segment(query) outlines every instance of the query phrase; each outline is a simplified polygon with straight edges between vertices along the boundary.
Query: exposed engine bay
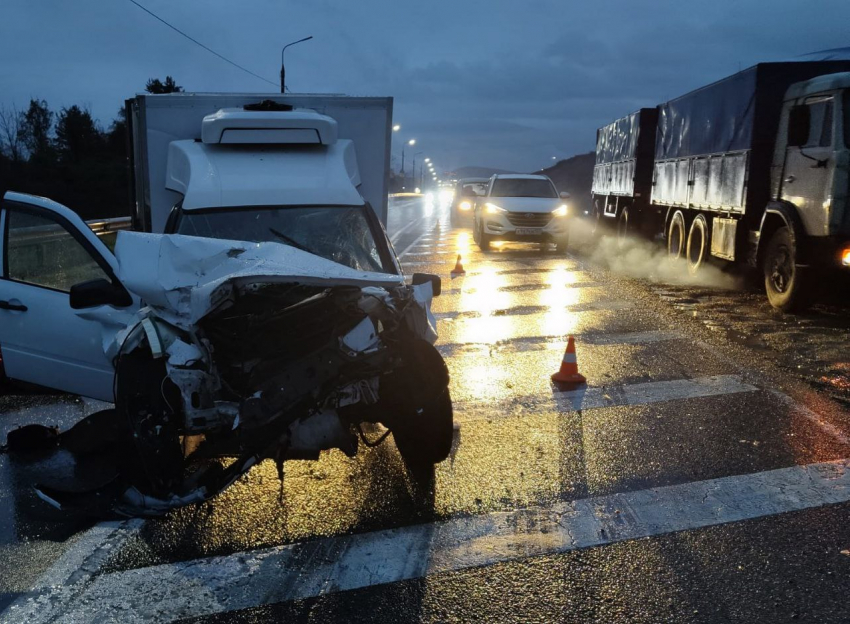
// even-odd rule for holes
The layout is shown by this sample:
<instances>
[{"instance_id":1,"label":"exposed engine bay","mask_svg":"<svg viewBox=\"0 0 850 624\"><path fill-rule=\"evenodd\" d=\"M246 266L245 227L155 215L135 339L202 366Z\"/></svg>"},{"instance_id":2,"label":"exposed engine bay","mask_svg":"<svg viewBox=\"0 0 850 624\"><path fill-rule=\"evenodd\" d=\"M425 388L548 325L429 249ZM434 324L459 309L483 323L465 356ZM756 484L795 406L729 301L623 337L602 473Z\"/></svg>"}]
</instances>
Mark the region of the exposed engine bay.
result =
<instances>
[{"instance_id":1,"label":"exposed engine bay","mask_svg":"<svg viewBox=\"0 0 850 624\"><path fill-rule=\"evenodd\" d=\"M322 450L339 449L353 457L361 440L371 445L361 429L364 422L384 425L409 466L432 466L448 457L452 441L452 410L447 367L433 344L436 338L429 306L435 285L429 281L410 286L398 280L380 285L334 284L331 279L287 281L280 277L231 275L206 285L204 314L195 320L178 305L142 307L124 330L115 335L115 408L93 414L57 437L54 444L79 456L98 456L108 474L94 487L60 489L43 483L36 490L42 499L59 508L81 508L90 512L150 516L214 497L261 460L273 459L283 479L283 463L291 459L317 459ZM183 303L199 289L170 287L163 289Z\"/></svg>"}]
</instances>

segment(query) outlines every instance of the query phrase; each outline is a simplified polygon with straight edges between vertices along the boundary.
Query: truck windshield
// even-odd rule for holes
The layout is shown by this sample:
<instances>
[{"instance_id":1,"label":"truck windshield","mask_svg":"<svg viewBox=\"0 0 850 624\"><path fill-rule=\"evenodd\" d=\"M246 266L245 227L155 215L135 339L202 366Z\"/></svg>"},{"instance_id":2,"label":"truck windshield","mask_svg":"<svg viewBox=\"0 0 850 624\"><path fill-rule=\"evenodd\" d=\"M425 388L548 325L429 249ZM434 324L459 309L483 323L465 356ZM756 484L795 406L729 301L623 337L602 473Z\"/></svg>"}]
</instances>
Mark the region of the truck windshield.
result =
<instances>
[{"instance_id":1,"label":"truck windshield","mask_svg":"<svg viewBox=\"0 0 850 624\"><path fill-rule=\"evenodd\" d=\"M188 210L181 211L174 233L193 236L254 242L276 242L300 249L357 270L377 272L391 272L384 267L372 227L365 211L365 206L311 206L307 207L247 207Z\"/></svg>"},{"instance_id":2,"label":"truck windshield","mask_svg":"<svg viewBox=\"0 0 850 624\"><path fill-rule=\"evenodd\" d=\"M525 197L556 198L557 195L553 186L549 180L542 179L502 178L498 178L494 181L491 196L494 197Z\"/></svg>"}]
</instances>

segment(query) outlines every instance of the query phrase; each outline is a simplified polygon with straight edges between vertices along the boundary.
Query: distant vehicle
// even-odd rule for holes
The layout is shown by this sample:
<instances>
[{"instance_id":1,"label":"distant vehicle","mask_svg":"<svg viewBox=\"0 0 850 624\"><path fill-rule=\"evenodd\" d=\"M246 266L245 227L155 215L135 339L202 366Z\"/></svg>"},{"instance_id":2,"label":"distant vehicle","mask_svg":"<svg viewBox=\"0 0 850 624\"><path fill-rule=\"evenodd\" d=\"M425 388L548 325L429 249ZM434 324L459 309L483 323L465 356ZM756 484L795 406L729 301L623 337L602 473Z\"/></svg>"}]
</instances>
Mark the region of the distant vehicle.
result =
<instances>
[{"instance_id":1,"label":"distant vehicle","mask_svg":"<svg viewBox=\"0 0 850 624\"><path fill-rule=\"evenodd\" d=\"M566 251L569 235L569 205L563 201L569 198L569 194L564 192L559 194L551 180L543 175L498 174L491 177L485 195L475 202L473 213L473 238L482 251L488 251L492 241L538 242L542 244L554 243L558 252Z\"/></svg>"},{"instance_id":2,"label":"distant vehicle","mask_svg":"<svg viewBox=\"0 0 850 624\"><path fill-rule=\"evenodd\" d=\"M115 403L115 409L92 415L77 425L93 431L92 442L69 452L108 452L115 462L115 480L99 481L94 490L39 488L41 498L57 507L92 506L129 515L160 515L170 509L212 498L262 459L284 460L317 458L320 451L336 448L353 455L363 437L361 423L383 423L392 434L403 459L419 475L449 455L453 432L448 370L433 344L437 334L429 303L440 291L439 277L417 273L408 285L373 207L385 203L390 123L386 98L366 103L358 98L312 97L314 104L343 118L359 135L364 147L344 138L336 119L315 111L274 103L253 107L248 96L181 94L177 96L141 96L132 102L138 223L155 232L119 232L113 253L72 210L43 198L8 192L0 203L0 367L9 378ZM358 152L377 157L359 169ZM213 460L222 456L236 458L224 469Z\"/></svg>"},{"instance_id":3,"label":"distant vehicle","mask_svg":"<svg viewBox=\"0 0 850 624\"><path fill-rule=\"evenodd\" d=\"M696 274L711 256L760 268L770 305L784 311L801 310L814 301L815 290L827 271L850 266L850 62L844 61L762 63L661 105L639 111L598 130L592 193L596 223L611 225L621 238L636 231L651 237L664 236L670 258L685 258L690 271Z\"/></svg>"},{"instance_id":4,"label":"distant vehicle","mask_svg":"<svg viewBox=\"0 0 850 624\"><path fill-rule=\"evenodd\" d=\"M457 181L454 187L454 194L451 207L451 224L454 226L466 223L471 223L474 205L477 198L485 195L490 178L465 178Z\"/></svg>"}]
</instances>

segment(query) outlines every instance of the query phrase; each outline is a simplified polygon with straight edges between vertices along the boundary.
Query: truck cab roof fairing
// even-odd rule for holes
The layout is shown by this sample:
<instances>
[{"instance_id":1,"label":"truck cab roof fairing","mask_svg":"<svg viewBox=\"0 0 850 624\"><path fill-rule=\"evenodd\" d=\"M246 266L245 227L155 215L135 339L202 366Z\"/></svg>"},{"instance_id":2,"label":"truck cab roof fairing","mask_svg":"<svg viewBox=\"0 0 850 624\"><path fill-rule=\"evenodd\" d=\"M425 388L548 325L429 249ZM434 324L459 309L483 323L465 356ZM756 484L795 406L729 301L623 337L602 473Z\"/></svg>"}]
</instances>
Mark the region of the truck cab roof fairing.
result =
<instances>
[{"instance_id":1,"label":"truck cab roof fairing","mask_svg":"<svg viewBox=\"0 0 850 624\"><path fill-rule=\"evenodd\" d=\"M206 144L310 144L333 145L338 140L338 123L333 119L309 109L294 109L290 111L247 111L243 108L223 108L213 114L205 116L202 122L202 142Z\"/></svg>"},{"instance_id":2,"label":"truck cab roof fairing","mask_svg":"<svg viewBox=\"0 0 850 624\"><path fill-rule=\"evenodd\" d=\"M190 140L173 141L169 146L165 187L183 195L183 209L261 205L361 205L365 203L357 188L361 183L354 144L349 140L339 140L330 146L224 145L212 145Z\"/></svg>"}]
</instances>

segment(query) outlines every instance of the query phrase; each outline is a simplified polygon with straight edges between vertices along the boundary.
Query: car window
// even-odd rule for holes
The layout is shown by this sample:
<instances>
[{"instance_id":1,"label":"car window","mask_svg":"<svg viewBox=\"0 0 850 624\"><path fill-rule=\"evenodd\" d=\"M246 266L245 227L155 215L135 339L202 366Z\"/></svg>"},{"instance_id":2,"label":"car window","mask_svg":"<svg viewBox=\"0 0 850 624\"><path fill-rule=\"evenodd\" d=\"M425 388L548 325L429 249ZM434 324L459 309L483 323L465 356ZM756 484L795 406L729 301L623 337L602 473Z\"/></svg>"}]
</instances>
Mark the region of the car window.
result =
<instances>
[{"instance_id":1,"label":"car window","mask_svg":"<svg viewBox=\"0 0 850 624\"><path fill-rule=\"evenodd\" d=\"M185 235L255 242L275 242L298 248L357 270L376 272L390 272L383 265L373 232L362 206L346 207L313 206L305 207L272 207L215 209L211 210L182 210L175 233Z\"/></svg>"},{"instance_id":2,"label":"car window","mask_svg":"<svg viewBox=\"0 0 850 624\"><path fill-rule=\"evenodd\" d=\"M820 97L816 99L810 99L805 103L809 106L810 118L809 136L804 147L830 147L832 143L833 117L833 98L831 97Z\"/></svg>"},{"instance_id":3,"label":"car window","mask_svg":"<svg viewBox=\"0 0 850 624\"><path fill-rule=\"evenodd\" d=\"M557 194L551 182L547 179L523 178L498 178L494 181L491 193L491 197L524 197L547 198L556 198Z\"/></svg>"},{"instance_id":4,"label":"car window","mask_svg":"<svg viewBox=\"0 0 850 624\"><path fill-rule=\"evenodd\" d=\"M49 288L69 293L72 285L99 278L110 279L87 249L61 224L49 217L11 208L7 212L7 224L5 254L6 277L12 280Z\"/></svg>"}]
</instances>

